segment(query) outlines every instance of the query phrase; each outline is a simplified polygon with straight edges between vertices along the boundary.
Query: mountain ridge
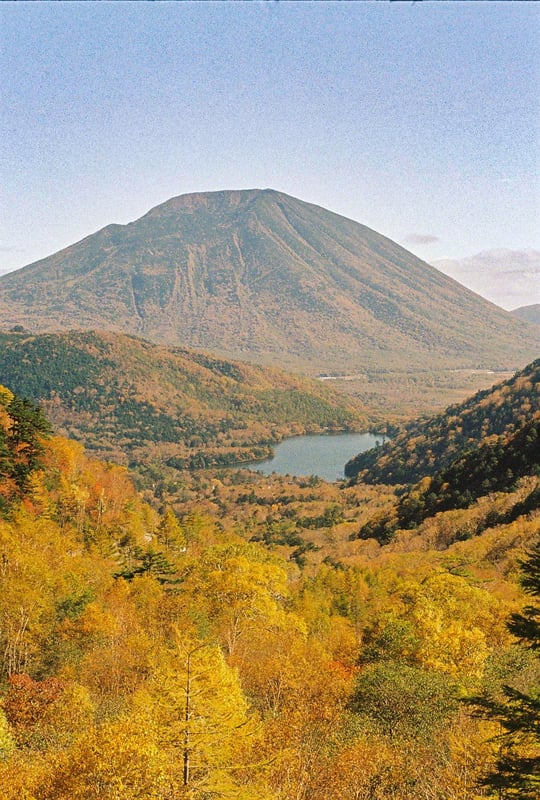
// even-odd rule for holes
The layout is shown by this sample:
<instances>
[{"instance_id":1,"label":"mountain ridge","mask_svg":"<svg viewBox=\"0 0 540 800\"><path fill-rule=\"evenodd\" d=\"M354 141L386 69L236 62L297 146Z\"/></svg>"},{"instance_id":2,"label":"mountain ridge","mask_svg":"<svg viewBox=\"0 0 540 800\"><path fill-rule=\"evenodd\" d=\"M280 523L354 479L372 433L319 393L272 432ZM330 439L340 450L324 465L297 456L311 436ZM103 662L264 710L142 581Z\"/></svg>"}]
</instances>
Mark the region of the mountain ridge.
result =
<instances>
[{"instance_id":1,"label":"mountain ridge","mask_svg":"<svg viewBox=\"0 0 540 800\"><path fill-rule=\"evenodd\" d=\"M534 325L540 325L540 303L521 306L512 310L511 313L515 317Z\"/></svg>"}]
</instances>

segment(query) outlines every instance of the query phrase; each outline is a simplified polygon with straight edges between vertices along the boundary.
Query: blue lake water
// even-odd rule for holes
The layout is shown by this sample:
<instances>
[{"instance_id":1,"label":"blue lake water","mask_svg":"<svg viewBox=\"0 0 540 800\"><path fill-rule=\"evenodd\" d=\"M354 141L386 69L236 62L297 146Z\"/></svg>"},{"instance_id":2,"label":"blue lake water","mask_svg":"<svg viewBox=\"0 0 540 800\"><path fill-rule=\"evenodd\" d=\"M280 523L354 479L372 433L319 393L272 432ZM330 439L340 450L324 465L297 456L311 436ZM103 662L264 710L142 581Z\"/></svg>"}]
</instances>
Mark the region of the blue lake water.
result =
<instances>
[{"instance_id":1,"label":"blue lake water","mask_svg":"<svg viewBox=\"0 0 540 800\"><path fill-rule=\"evenodd\" d=\"M344 467L347 461L359 453L372 448L382 441L382 435L348 433L347 434L309 435L287 439L275 446L273 458L262 461L246 463L240 466L260 471L267 475L273 472L298 476L316 475L328 481L335 481L344 479Z\"/></svg>"}]
</instances>

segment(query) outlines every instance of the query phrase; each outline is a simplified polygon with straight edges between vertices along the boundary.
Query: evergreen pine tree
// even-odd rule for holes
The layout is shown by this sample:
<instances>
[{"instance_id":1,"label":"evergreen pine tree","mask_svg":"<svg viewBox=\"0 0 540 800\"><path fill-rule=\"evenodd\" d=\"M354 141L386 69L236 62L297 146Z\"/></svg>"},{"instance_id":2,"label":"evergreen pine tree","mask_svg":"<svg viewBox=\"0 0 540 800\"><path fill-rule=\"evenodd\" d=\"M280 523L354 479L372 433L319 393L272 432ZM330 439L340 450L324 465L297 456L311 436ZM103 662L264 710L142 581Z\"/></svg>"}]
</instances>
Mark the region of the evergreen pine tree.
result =
<instances>
[{"instance_id":1,"label":"evergreen pine tree","mask_svg":"<svg viewBox=\"0 0 540 800\"><path fill-rule=\"evenodd\" d=\"M500 800L515 798L522 800L536 800L540 795L540 685L536 684L525 693L507 685L503 686L502 699L498 701L486 696L476 697L469 700L479 715L497 722L501 725L503 732L498 738L500 745L499 754L493 769L482 780L483 785L490 788ZM540 607L528 604L521 613L513 614L508 623L509 630L519 639L519 646L532 650L538 659L540 655ZM522 584L527 592L536 598L540 597L540 540L532 550L527 560L522 563Z\"/></svg>"}]
</instances>

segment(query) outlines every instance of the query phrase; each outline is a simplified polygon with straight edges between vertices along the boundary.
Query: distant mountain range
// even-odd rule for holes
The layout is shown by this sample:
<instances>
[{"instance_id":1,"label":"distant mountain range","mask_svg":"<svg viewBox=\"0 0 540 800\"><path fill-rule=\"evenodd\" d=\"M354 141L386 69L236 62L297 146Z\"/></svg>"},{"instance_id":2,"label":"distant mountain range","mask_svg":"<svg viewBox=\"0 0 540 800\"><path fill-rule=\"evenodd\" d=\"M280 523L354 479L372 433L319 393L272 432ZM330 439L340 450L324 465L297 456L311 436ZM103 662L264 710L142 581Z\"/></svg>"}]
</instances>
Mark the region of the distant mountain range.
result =
<instances>
[{"instance_id":1,"label":"distant mountain range","mask_svg":"<svg viewBox=\"0 0 540 800\"><path fill-rule=\"evenodd\" d=\"M434 266L472 290L496 304L508 310L533 302L540 301L540 252L534 249L522 250L497 249L485 251L472 256L460 259L445 259L434 261Z\"/></svg>"},{"instance_id":2,"label":"distant mountain range","mask_svg":"<svg viewBox=\"0 0 540 800\"><path fill-rule=\"evenodd\" d=\"M162 343L207 349L226 358L239 358L306 372L339 374L361 369L416 369L468 367L517 368L537 356L540 337L538 330L490 304L387 238L349 219L273 190L245 190L184 195L164 202L130 225L111 225L52 256L0 278L0 318L4 327L20 325L35 331L103 329L132 334Z\"/></svg>"},{"instance_id":3,"label":"distant mountain range","mask_svg":"<svg viewBox=\"0 0 540 800\"><path fill-rule=\"evenodd\" d=\"M511 313L518 318L531 324L540 325L540 304L532 304L514 309Z\"/></svg>"},{"instance_id":4,"label":"distant mountain range","mask_svg":"<svg viewBox=\"0 0 540 800\"><path fill-rule=\"evenodd\" d=\"M367 429L368 423L359 401L339 394L320 381L286 373L274 368L265 368L232 362L181 348L168 348L122 334L82 331L35 335L20 332L0 333L0 383L19 395L37 402L43 407L58 432L84 442L86 447L100 457L135 466L163 463L179 468L229 464L270 456L272 444L284 437L309 432Z\"/></svg>"}]
</instances>

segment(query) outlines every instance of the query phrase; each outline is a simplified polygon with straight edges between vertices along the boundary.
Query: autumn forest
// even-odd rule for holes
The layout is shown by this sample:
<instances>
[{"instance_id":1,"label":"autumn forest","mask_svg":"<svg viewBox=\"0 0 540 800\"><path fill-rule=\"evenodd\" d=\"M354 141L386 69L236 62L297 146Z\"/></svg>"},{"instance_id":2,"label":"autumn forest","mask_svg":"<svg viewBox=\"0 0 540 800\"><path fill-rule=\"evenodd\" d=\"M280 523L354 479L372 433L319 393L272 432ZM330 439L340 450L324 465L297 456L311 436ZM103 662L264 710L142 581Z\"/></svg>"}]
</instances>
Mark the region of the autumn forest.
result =
<instances>
[{"instance_id":1,"label":"autumn forest","mask_svg":"<svg viewBox=\"0 0 540 800\"><path fill-rule=\"evenodd\" d=\"M0 800L540 800L540 251L538 158L539 3L228 1L0 2L0 118Z\"/></svg>"},{"instance_id":2,"label":"autumn forest","mask_svg":"<svg viewBox=\"0 0 540 800\"><path fill-rule=\"evenodd\" d=\"M143 800L383 800L471 800L475 798L536 798L538 790L539 629L535 599L540 593L538 535L538 361L517 377L452 410L450 431L435 416L408 438L400 435L365 470L364 477L330 485L316 477L262 476L247 470L214 469L130 475L126 468L90 458L80 443L55 436L42 410L3 387L0 396L0 636L1 646L0 783L4 800ZM398 484L380 483L375 469L397 468L429 451L432 466ZM475 432L473 422L490 403L498 430ZM462 485L463 459L468 459L465 474L483 473L485 483Z\"/></svg>"}]
</instances>

